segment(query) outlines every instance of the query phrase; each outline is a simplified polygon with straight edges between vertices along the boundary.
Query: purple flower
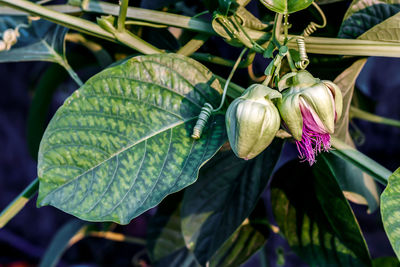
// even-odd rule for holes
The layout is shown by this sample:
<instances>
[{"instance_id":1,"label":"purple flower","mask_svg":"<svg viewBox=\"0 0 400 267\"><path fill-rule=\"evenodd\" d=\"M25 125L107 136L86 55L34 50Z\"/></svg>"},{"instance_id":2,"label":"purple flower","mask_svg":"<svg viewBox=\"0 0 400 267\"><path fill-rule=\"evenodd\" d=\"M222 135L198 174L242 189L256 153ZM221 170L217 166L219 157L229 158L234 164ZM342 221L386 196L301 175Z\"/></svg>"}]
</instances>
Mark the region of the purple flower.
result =
<instances>
[{"instance_id":1,"label":"purple flower","mask_svg":"<svg viewBox=\"0 0 400 267\"><path fill-rule=\"evenodd\" d=\"M340 89L333 83L329 81L321 81L313 77L309 72L303 70L296 73L290 73L284 76L278 85L280 90L287 89L282 92L282 99L278 104L278 108L286 126L296 140L296 145L301 159L308 161L311 166L315 162L315 155L323 151L327 151L331 148L330 141L330 135L333 134L336 120L341 117L342 107L342 95Z\"/></svg>"}]
</instances>

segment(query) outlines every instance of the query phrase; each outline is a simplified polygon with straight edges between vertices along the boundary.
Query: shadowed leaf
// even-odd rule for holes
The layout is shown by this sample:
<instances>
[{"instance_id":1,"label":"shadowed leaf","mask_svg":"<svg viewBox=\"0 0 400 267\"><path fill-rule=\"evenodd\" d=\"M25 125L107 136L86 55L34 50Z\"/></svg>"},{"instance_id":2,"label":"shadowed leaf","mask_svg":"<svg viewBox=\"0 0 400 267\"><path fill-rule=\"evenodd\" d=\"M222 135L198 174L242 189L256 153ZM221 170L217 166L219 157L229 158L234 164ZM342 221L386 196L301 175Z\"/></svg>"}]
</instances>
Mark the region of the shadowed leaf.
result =
<instances>
[{"instance_id":1,"label":"shadowed leaf","mask_svg":"<svg viewBox=\"0 0 400 267\"><path fill-rule=\"evenodd\" d=\"M234 232L250 214L267 184L270 176L279 157L282 146L282 140L276 139L265 151L252 160L245 161L236 157L231 150L217 154L213 160L202 169L200 173L199 180L185 191L182 209L182 231L188 248L193 251L200 263L204 264L215 252Z\"/></svg>"},{"instance_id":2,"label":"shadowed leaf","mask_svg":"<svg viewBox=\"0 0 400 267\"><path fill-rule=\"evenodd\" d=\"M367 248L355 218L334 177L329 169L324 166L317 166L313 173L309 167L304 164L294 162L290 162L278 171L271 184L271 198L274 215L279 227L292 249L304 260L312 266L370 266L370 260ZM316 164L322 164L319 160Z\"/></svg>"}]
</instances>

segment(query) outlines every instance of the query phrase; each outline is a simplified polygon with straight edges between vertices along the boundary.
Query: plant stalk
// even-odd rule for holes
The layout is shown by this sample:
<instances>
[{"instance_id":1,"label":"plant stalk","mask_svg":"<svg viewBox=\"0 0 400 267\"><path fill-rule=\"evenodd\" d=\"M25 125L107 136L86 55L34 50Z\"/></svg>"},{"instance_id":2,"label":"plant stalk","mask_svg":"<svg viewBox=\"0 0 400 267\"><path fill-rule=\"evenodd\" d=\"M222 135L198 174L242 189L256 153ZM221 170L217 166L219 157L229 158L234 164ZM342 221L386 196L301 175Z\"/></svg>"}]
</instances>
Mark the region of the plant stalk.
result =
<instances>
[{"instance_id":1,"label":"plant stalk","mask_svg":"<svg viewBox=\"0 0 400 267\"><path fill-rule=\"evenodd\" d=\"M388 125L398 127L400 127L400 121L383 117L364 111L357 108L351 105L350 110L350 114L351 118L355 118L364 120L376 123Z\"/></svg>"},{"instance_id":2,"label":"plant stalk","mask_svg":"<svg viewBox=\"0 0 400 267\"><path fill-rule=\"evenodd\" d=\"M304 37L307 44L307 52L310 53L332 55L359 56L371 56L400 57L400 47L397 43L391 42L333 38L317 37ZM213 35L217 35L212 28L211 23L195 18L163 12L132 7L128 7L127 14L127 18L150 22L162 25L167 25L199 32L207 33ZM99 13L104 14L110 14L116 16L119 14L119 6L114 4L105 3L92 0L87 8L82 9L80 6L62 5L52 5L46 6L46 9L63 13L67 13L74 14L82 11ZM14 8L0 7L0 14L9 15L25 15L30 14L37 15L59 24L63 24L65 17L58 15L58 13L50 13L58 18L47 17L31 9L36 4L25 1L21 4L21 0L0 0L0 3L6 4ZM76 30L112 41L116 41L111 34L93 23L80 19L78 23L74 23L68 27ZM248 33L252 39L258 39L265 35L265 32L254 30L249 30ZM297 46L295 39L288 42L289 48L296 48ZM26 2L30 3L29 7L25 5ZM289 40L294 36L288 35ZM82 26L82 31L78 26ZM88 29L84 30L87 25Z\"/></svg>"},{"instance_id":3,"label":"plant stalk","mask_svg":"<svg viewBox=\"0 0 400 267\"><path fill-rule=\"evenodd\" d=\"M39 181L37 177L33 182L26 187L23 192L20 193L0 214L0 229L2 228L17 214L27 203L37 192L39 187Z\"/></svg>"},{"instance_id":4,"label":"plant stalk","mask_svg":"<svg viewBox=\"0 0 400 267\"><path fill-rule=\"evenodd\" d=\"M120 0L120 9L117 24L117 29L120 33L121 32L125 31L125 23L127 12L127 11L129 4L129 0ZM89 3L90 5L90 2Z\"/></svg>"}]
</instances>

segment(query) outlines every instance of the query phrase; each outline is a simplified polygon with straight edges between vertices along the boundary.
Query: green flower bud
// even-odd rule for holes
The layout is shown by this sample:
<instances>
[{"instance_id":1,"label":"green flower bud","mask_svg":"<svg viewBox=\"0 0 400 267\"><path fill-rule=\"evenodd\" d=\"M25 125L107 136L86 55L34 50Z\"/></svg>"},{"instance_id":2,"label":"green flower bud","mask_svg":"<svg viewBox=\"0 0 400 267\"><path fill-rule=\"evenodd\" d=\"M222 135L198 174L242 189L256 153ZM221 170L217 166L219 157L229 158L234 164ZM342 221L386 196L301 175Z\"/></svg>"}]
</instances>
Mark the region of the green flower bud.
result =
<instances>
[{"instance_id":1,"label":"green flower bud","mask_svg":"<svg viewBox=\"0 0 400 267\"><path fill-rule=\"evenodd\" d=\"M232 149L237 156L246 160L254 158L259 154L271 143L280 127L280 118L278 110L270 99L281 98L281 94L277 91L270 88L264 85L257 84L251 86L238 98L233 101L229 107L226 114L226 125L229 139Z\"/></svg>"},{"instance_id":2,"label":"green flower bud","mask_svg":"<svg viewBox=\"0 0 400 267\"><path fill-rule=\"evenodd\" d=\"M330 141L330 136L334 131L335 123L342 113L342 95L340 89L333 83L329 81L320 81L304 70L294 73L290 73L282 77L278 85L279 90L287 89L282 94L282 98L278 103L279 112L287 127L296 140L296 144L301 158L308 161L312 165L315 161L315 155L322 151L327 151L331 148Z\"/></svg>"}]
</instances>

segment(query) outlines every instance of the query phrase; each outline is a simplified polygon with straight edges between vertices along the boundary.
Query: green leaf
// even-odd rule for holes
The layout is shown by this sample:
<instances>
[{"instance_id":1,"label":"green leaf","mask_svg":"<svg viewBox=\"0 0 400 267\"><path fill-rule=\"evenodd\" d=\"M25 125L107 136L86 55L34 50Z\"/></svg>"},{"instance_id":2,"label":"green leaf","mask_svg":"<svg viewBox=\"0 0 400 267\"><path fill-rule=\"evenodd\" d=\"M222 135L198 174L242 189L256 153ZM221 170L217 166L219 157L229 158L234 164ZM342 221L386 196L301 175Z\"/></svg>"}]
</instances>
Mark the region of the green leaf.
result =
<instances>
[{"instance_id":1,"label":"green leaf","mask_svg":"<svg viewBox=\"0 0 400 267\"><path fill-rule=\"evenodd\" d=\"M193 251L200 264L205 264L220 247L242 223L249 215L254 208L261 194L264 190L268 182L270 176L279 157L283 141L276 139L265 151L254 159L247 161L237 158L230 150L217 154L215 158L200 171L199 180L185 191L182 209L182 231L188 248Z\"/></svg>"},{"instance_id":2,"label":"green leaf","mask_svg":"<svg viewBox=\"0 0 400 267\"><path fill-rule=\"evenodd\" d=\"M361 35L358 39L367 40L385 41L392 42L400 42L400 12L395 15L385 20L381 23L376 25Z\"/></svg>"},{"instance_id":3,"label":"green leaf","mask_svg":"<svg viewBox=\"0 0 400 267\"><path fill-rule=\"evenodd\" d=\"M348 18L354 14L359 12L362 10L367 8L378 4L382 4L395 5L400 4L400 0L381 0L377 1L361 0L353 0L350 5L343 19L343 21L347 20Z\"/></svg>"},{"instance_id":4,"label":"green leaf","mask_svg":"<svg viewBox=\"0 0 400 267\"><path fill-rule=\"evenodd\" d=\"M94 221L112 221L126 225L130 220L159 203L164 197L193 183L197 178L198 169L213 156L226 139L224 117L220 115L211 116L200 140L193 140L190 136L205 101L216 107L219 103L222 91L218 81L209 70L199 63L187 57L171 54L156 55L135 57L117 66L105 70L94 76L83 86L68 98L49 123L40 146L39 154L38 175L40 182L38 206L52 205L66 212L85 220Z\"/></svg>"},{"instance_id":5,"label":"green leaf","mask_svg":"<svg viewBox=\"0 0 400 267\"><path fill-rule=\"evenodd\" d=\"M399 230L400 224L400 207L399 203L400 179L400 168L398 168L389 178L388 184L381 196L381 209L383 225L394 251L400 260L400 234Z\"/></svg>"},{"instance_id":6,"label":"green leaf","mask_svg":"<svg viewBox=\"0 0 400 267\"><path fill-rule=\"evenodd\" d=\"M275 175L271 185L271 194L272 206L275 218L282 233L286 238L292 249L304 260L312 266L370 266L370 260L366 244L362 236L355 217L348 203L344 197L330 169L319 162L313 173L309 167L296 161L285 165Z\"/></svg>"},{"instance_id":7,"label":"green leaf","mask_svg":"<svg viewBox=\"0 0 400 267\"><path fill-rule=\"evenodd\" d=\"M266 208L261 198L252 213L231 236L218 250L210 260L210 267L227 266L233 267L236 266L240 266L265 244L269 235L269 231L268 228L269 224L266 220Z\"/></svg>"},{"instance_id":8,"label":"green leaf","mask_svg":"<svg viewBox=\"0 0 400 267\"><path fill-rule=\"evenodd\" d=\"M74 219L65 224L56 234L52 240L45 253L39 265L41 267L50 267L57 266L58 261L60 260L65 250L69 247L69 243L72 238L79 232L83 230L87 227L87 223L83 221Z\"/></svg>"},{"instance_id":9,"label":"green leaf","mask_svg":"<svg viewBox=\"0 0 400 267\"><path fill-rule=\"evenodd\" d=\"M310 5L312 4L313 0L260 0L262 4L263 4L269 9L275 12L281 13L284 14L288 14L296 12L306 8Z\"/></svg>"},{"instance_id":10,"label":"green leaf","mask_svg":"<svg viewBox=\"0 0 400 267\"><path fill-rule=\"evenodd\" d=\"M335 149L331 151L336 155L351 163L359 168L376 179L379 182L384 185L387 185L387 180L391 173L389 170L364 154L360 152L356 149L348 145L342 141L338 139L333 137L330 142Z\"/></svg>"},{"instance_id":11,"label":"green leaf","mask_svg":"<svg viewBox=\"0 0 400 267\"><path fill-rule=\"evenodd\" d=\"M373 267L383 267L381 266L390 267L399 267L400 265L400 264L399 260L395 257L381 257L379 258L373 259Z\"/></svg>"},{"instance_id":12,"label":"green leaf","mask_svg":"<svg viewBox=\"0 0 400 267\"><path fill-rule=\"evenodd\" d=\"M151 219L148 226L147 239L147 249L153 266L184 266L191 267L200 266L193 253L189 251L186 247L181 230L181 219L180 215L181 205L181 201L183 196L182 191L169 196L162 201L158 207L156 214Z\"/></svg>"},{"instance_id":13,"label":"green leaf","mask_svg":"<svg viewBox=\"0 0 400 267\"><path fill-rule=\"evenodd\" d=\"M0 52L0 62L38 61L49 61L58 63L62 65L65 59L64 54L64 41L65 35L68 29L42 19L29 24L26 17L0 17L0 32L3 32L7 29L14 29L20 25L25 25L24 27L20 27L19 31L20 35L16 44L8 51L4 51Z\"/></svg>"},{"instance_id":14,"label":"green leaf","mask_svg":"<svg viewBox=\"0 0 400 267\"><path fill-rule=\"evenodd\" d=\"M358 168L345 160L339 157L332 153L326 153L321 155L319 161L324 161L324 164L330 168L332 172L344 194L347 199L355 203L369 206L369 212L374 212L379 206L379 197L376 185L373 179L369 176L365 176L363 172Z\"/></svg>"},{"instance_id":15,"label":"green leaf","mask_svg":"<svg viewBox=\"0 0 400 267\"><path fill-rule=\"evenodd\" d=\"M148 229L147 240L149 255L152 262L152 266L200 266L193 253L187 249L181 230L181 226L180 209L182 196L180 192L169 196L159 205L156 215L150 221ZM249 218L245 220L242 224L217 251L209 262L211 266L239 266L243 263L264 244L268 235L268 224L265 220L266 216L265 207L261 200Z\"/></svg>"},{"instance_id":16,"label":"green leaf","mask_svg":"<svg viewBox=\"0 0 400 267\"><path fill-rule=\"evenodd\" d=\"M374 1L360 0L362 1L353 1L352 5L349 8L350 12L346 12L345 19L342 24L338 36L340 38L348 38L355 39L366 32L370 29L384 21L390 17L400 12L400 1L380 1L376 4L374 4Z\"/></svg>"},{"instance_id":17,"label":"green leaf","mask_svg":"<svg viewBox=\"0 0 400 267\"><path fill-rule=\"evenodd\" d=\"M355 168L347 162L342 161L341 163L337 162L341 167L337 166L338 168L342 168L342 171L350 175L339 175L341 182L342 188L345 192L346 198L358 204L369 204L369 211L373 212L379 203L378 196L378 192L373 178L366 174L361 172L361 170ZM349 132L349 112L354 91L355 83L358 76L366 62L366 59L359 59L348 68L341 73L334 81L341 90L343 98L343 110L342 115L338 120L335 126L335 131L333 136L348 144L349 146L354 148L355 146Z\"/></svg>"}]
</instances>

